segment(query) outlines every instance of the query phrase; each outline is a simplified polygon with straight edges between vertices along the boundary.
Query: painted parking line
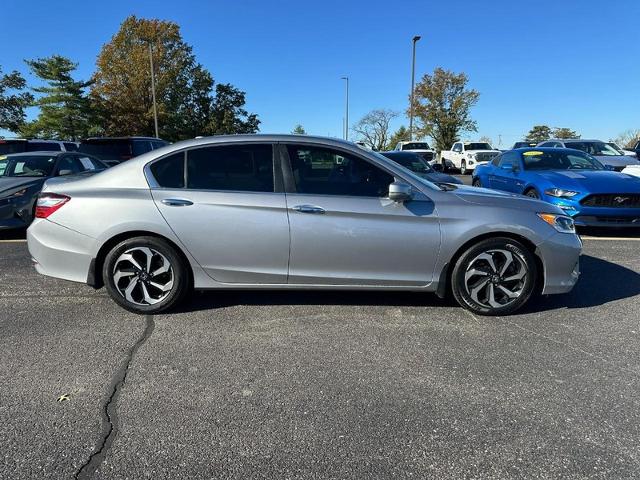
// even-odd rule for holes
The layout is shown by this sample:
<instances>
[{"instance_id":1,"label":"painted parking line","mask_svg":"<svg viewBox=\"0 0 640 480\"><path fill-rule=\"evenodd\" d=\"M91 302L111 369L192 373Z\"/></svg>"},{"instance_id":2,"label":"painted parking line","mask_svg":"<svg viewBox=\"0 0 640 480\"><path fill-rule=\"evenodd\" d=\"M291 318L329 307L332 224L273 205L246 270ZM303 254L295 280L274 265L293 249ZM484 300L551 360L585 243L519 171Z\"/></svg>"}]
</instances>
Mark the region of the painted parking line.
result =
<instances>
[{"instance_id":1,"label":"painted parking line","mask_svg":"<svg viewBox=\"0 0 640 480\"><path fill-rule=\"evenodd\" d=\"M583 240L587 240L606 241L640 241L640 237L603 237L585 236L581 236L582 241Z\"/></svg>"},{"instance_id":2,"label":"painted parking line","mask_svg":"<svg viewBox=\"0 0 640 480\"><path fill-rule=\"evenodd\" d=\"M28 241L25 239L8 239L4 240L0 240L0 243L25 243Z\"/></svg>"}]
</instances>

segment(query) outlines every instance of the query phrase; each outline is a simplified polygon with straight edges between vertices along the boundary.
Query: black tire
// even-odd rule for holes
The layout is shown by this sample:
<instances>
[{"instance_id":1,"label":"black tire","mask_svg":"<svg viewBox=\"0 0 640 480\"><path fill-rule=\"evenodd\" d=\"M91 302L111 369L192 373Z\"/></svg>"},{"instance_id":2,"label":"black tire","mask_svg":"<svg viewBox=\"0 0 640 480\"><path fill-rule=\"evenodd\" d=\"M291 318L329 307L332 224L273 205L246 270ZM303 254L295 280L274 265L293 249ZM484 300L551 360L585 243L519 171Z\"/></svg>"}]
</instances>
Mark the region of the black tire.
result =
<instances>
[{"instance_id":1,"label":"black tire","mask_svg":"<svg viewBox=\"0 0 640 480\"><path fill-rule=\"evenodd\" d=\"M156 314L170 309L182 302L191 290L191 282L188 265L170 244L161 238L145 236L141 236L125 240L119 243L108 252L103 263L102 274L104 284L111 298L122 307L131 312L139 314ZM130 302L121 291L128 280L132 281L135 277L138 284L129 295L133 300L147 292L150 298L157 303L142 304L147 301L141 298L139 303ZM116 284L114 276L116 265L119 269L123 263L130 267L121 269L130 271L118 281L120 289ZM152 252L151 268L147 269L138 252L143 252L145 248ZM141 271L131 262L120 260L121 256L128 253L137 256L136 263L142 267ZM149 285L154 279L156 284L164 283L165 288L169 288L166 292ZM161 269L166 266L165 260L168 261L169 270L154 277L153 272ZM146 291L141 287L144 282ZM133 271L138 273L129 273Z\"/></svg>"},{"instance_id":2,"label":"black tire","mask_svg":"<svg viewBox=\"0 0 640 480\"><path fill-rule=\"evenodd\" d=\"M460 171L461 175L467 175L469 172L466 167L466 161L463 160L461 163L461 166Z\"/></svg>"},{"instance_id":3,"label":"black tire","mask_svg":"<svg viewBox=\"0 0 640 480\"><path fill-rule=\"evenodd\" d=\"M445 173L449 170L447 162L444 158L441 161L443 172L444 173Z\"/></svg>"},{"instance_id":4,"label":"black tire","mask_svg":"<svg viewBox=\"0 0 640 480\"><path fill-rule=\"evenodd\" d=\"M470 247L459 257L454 266L451 277L452 293L458 304L476 314L491 316L507 315L514 312L523 306L534 293L538 274L536 262L533 254L521 243L510 238L502 237L483 240ZM508 255L503 252L510 252L512 260L506 271L501 274L500 259L504 258L506 264ZM483 254L489 254L498 271L492 269L489 262L483 259L477 260ZM475 271L482 270L482 275L471 275L467 283L465 276L469 270ZM493 302L502 306L492 306L489 296L490 288L494 293ZM500 289L505 288L512 294L518 294L513 298L509 299L508 295ZM504 280L519 276L524 270L525 274L521 280ZM487 279L486 287L477 288ZM472 295L475 290L475 299Z\"/></svg>"},{"instance_id":5,"label":"black tire","mask_svg":"<svg viewBox=\"0 0 640 480\"><path fill-rule=\"evenodd\" d=\"M528 189L524 194L526 196L536 199L540 199L540 195L538 193L535 189L531 188L532 189Z\"/></svg>"},{"instance_id":6,"label":"black tire","mask_svg":"<svg viewBox=\"0 0 640 480\"><path fill-rule=\"evenodd\" d=\"M472 183L472 185L473 187L482 188L482 186L481 182L479 178L475 178Z\"/></svg>"}]
</instances>

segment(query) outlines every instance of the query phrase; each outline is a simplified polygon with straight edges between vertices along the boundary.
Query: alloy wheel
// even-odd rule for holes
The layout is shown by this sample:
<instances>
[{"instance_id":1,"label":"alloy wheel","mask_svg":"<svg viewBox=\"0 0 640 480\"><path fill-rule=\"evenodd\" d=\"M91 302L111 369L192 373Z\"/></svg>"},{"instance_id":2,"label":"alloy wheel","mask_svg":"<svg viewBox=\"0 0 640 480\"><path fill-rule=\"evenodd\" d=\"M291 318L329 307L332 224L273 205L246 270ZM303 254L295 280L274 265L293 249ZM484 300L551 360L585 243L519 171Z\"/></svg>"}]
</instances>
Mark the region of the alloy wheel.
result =
<instances>
[{"instance_id":1,"label":"alloy wheel","mask_svg":"<svg viewBox=\"0 0 640 480\"><path fill-rule=\"evenodd\" d=\"M174 273L170 261L163 255L150 247L135 247L127 250L119 256L115 262L112 274L113 282L117 290L127 301L137 305L154 305L165 299L170 293L174 284Z\"/></svg>"},{"instance_id":2,"label":"alloy wheel","mask_svg":"<svg viewBox=\"0 0 640 480\"><path fill-rule=\"evenodd\" d=\"M523 292L529 272L525 260L515 253L505 249L491 249L477 255L467 266L464 277L464 285L467 292L473 301L487 308L501 308L509 305L517 300Z\"/></svg>"}]
</instances>

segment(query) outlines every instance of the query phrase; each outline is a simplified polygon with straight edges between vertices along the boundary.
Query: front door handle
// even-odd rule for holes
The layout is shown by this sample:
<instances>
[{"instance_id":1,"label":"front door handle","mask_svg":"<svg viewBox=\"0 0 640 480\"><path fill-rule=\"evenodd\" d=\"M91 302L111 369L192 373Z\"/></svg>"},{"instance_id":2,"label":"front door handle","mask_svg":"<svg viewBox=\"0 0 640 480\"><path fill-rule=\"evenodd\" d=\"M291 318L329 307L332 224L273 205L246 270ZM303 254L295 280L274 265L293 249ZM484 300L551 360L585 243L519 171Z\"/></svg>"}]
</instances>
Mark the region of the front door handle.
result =
<instances>
[{"instance_id":1,"label":"front door handle","mask_svg":"<svg viewBox=\"0 0 640 480\"><path fill-rule=\"evenodd\" d=\"M161 200L161 203L168 206L188 206L193 205L193 202L189 200L185 199L169 198L170 199L165 199Z\"/></svg>"},{"instance_id":2,"label":"front door handle","mask_svg":"<svg viewBox=\"0 0 640 480\"><path fill-rule=\"evenodd\" d=\"M325 210L322 208L317 206L311 205L299 205L292 207L293 208L291 209L302 213L319 214L324 214Z\"/></svg>"}]
</instances>

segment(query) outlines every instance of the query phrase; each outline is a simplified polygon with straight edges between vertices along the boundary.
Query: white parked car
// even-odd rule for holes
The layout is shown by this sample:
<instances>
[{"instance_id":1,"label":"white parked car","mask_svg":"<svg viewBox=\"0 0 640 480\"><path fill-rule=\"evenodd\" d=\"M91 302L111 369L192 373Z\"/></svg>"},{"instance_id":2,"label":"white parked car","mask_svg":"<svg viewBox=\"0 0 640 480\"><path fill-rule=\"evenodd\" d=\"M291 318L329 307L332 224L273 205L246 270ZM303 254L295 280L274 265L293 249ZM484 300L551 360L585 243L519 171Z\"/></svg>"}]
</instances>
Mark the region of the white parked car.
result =
<instances>
[{"instance_id":1,"label":"white parked car","mask_svg":"<svg viewBox=\"0 0 640 480\"><path fill-rule=\"evenodd\" d=\"M436 162L436 158L435 151L431 148L427 142L421 141L402 141L397 143L394 151L409 151L417 153L428 163L431 165Z\"/></svg>"},{"instance_id":2,"label":"white parked car","mask_svg":"<svg viewBox=\"0 0 640 480\"><path fill-rule=\"evenodd\" d=\"M496 156L502 152L493 148L489 143L483 142L455 142L450 151L443 151L441 154L441 162L444 170L451 169L458 169L464 175L471 173L478 165L485 164L492 160Z\"/></svg>"},{"instance_id":3,"label":"white parked car","mask_svg":"<svg viewBox=\"0 0 640 480\"><path fill-rule=\"evenodd\" d=\"M629 165L624 168L621 172L625 174L633 176L640 177L640 165Z\"/></svg>"}]
</instances>

